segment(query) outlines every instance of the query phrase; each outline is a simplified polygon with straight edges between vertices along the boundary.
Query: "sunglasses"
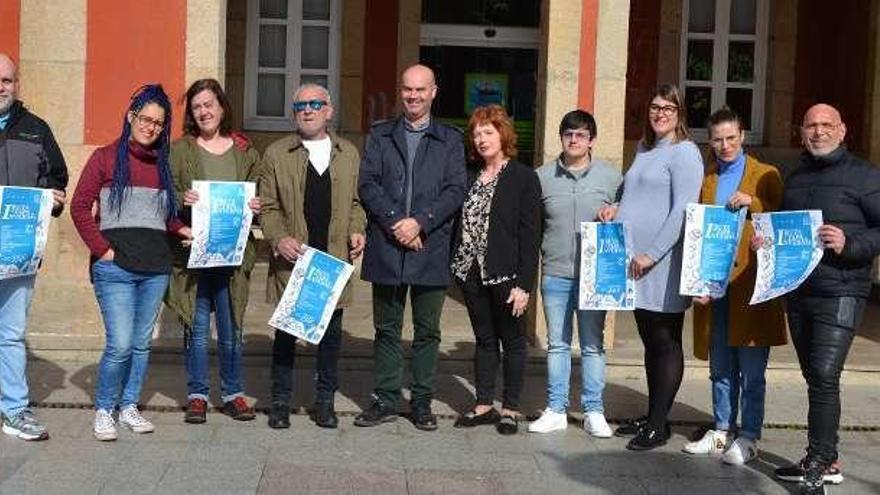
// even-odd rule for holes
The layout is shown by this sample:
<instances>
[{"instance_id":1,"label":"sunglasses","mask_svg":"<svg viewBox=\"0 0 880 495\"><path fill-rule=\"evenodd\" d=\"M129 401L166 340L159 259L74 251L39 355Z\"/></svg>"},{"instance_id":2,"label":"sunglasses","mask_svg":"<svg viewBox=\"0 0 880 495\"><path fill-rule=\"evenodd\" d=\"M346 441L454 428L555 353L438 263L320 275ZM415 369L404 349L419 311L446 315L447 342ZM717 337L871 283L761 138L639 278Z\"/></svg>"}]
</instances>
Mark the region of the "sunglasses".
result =
<instances>
[{"instance_id":1,"label":"sunglasses","mask_svg":"<svg viewBox=\"0 0 880 495\"><path fill-rule=\"evenodd\" d=\"M314 111L320 111L324 106L328 104L327 101L321 100L310 100L308 101L297 101L293 102L291 107L293 111L298 113L305 111L307 107L308 107Z\"/></svg>"}]
</instances>

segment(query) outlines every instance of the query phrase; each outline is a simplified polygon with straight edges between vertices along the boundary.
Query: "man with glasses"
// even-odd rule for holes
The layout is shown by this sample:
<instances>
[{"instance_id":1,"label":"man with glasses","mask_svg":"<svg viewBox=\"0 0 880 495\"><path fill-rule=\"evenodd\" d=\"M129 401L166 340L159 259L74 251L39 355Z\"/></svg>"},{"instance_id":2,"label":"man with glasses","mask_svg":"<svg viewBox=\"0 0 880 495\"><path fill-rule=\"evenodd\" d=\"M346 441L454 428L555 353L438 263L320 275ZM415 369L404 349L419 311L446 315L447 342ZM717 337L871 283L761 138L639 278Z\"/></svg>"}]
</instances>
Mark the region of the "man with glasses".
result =
<instances>
[{"instance_id":1,"label":"man with glasses","mask_svg":"<svg viewBox=\"0 0 880 495\"><path fill-rule=\"evenodd\" d=\"M466 191L466 175L462 132L436 121L429 112L438 89L431 68L415 64L403 71L400 81L400 95L404 114L396 119L374 124L367 138L360 174L359 193L368 217L368 240L362 270L362 278L372 283L375 336L375 386L372 405L355 419L355 425L367 427L395 420L401 392L403 363L401 337L405 300L408 292L413 307L412 380L410 401L414 426L421 430L435 430L438 424L431 410L436 362L440 339L440 319L450 272L449 263L450 240L454 218L463 203Z\"/></svg>"},{"instance_id":2,"label":"man with glasses","mask_svg":"<svg viewBox=\"0 0 880 495\"><path fill-rule=\"evenodd\" d=\"M840 483L842 479L837 449L840 412L840 374L871 290L871 268L873 259L880 254L880 168L852 155L843 145L846 129L839 112L830 105L818 104L806 111L801 129L801 138L805 149L800 166L785 178L782 210L821 209L824 223L818 231L825 250L821 262L801 286L787 296L786 307L790 332L808 388L809 405L807 454L797 465L776 469L776 476L782 480L803 482L803 493L824 494L824 482Z\"/></svg>"},{"instance_id":3,"label":"man with glasses","mask_svg":"<svg viewBox=\"0 0 880 495\"><path fill-rule=\"evenodd\" d=\"M0 53L0 185L47 188L53 191L54 202L52 214L56 217L60 215L63 208L68 177L65 161L49 126L42 120L28 111L17 98L19 86L17 67L6 54ZM15 278L0 280L0 412L3 416L2 429L4 433L26 440L45 440L49 434L28 408L29 396L26 371L25 327L36 275Z\"/></svg>"},{"instance_id":4,"label":"man with glasses","mask_svg":"<svg viewBox=\"0 0 880 495\"><path fill-rule=\"evenodd\" d=\"M328 91L317 84L304 84L296 91L292 107L296 128L293 134L277 141L268 147L263 158L264 168L259 186L262 207L260 223L273 252L270 261L267 288L268 298L277 302L282 295L294 265L307 246L323 251L343 260L352 261L360 256L365 245L364 228L366 220L357 195L359 155L353 144L327 129L334 111ZM318 348L313 418L317 425L326 428L335 428L339 425L334 406L334 398L337 387L337 364L342 335L343 308L351 303L350 287L346 287ZM273 347L271 401L268 423L271 428L290 428L289 419L296 337L276 329Z\"/></svg>"}]
</instances>

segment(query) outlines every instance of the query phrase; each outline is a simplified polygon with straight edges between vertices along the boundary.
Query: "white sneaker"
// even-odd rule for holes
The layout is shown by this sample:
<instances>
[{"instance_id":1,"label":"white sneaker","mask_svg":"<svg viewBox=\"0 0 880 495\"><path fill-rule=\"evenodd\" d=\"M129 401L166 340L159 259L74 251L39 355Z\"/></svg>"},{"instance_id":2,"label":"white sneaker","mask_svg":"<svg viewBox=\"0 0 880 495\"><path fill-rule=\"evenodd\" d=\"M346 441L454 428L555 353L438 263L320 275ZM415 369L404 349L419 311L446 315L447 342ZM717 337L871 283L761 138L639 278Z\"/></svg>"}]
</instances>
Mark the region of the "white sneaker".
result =
<instances>
[{"instance_id":1,"label":"white sneaker","mask_svg":"<svg viewBox=\"0 0 880 495\"><path fill-rule=\"evenodd\" d=\"M699 455L719 455L723 454L730 444L731 436L728 432L717 430L710 430L698 441L688 443L684 446L683 451L690 454Z\"/></svg>"},{"instance_id":2,"label":"white sneaker","mask_svg":"<svg viewBox=\"0 0 880 495\"><path fill-rule=\"evenodd\" d=\"M755 458L758 454L757 441L742 437L738 437L722 455L723 462L727 464L738 465L743 465Z\"/></svg>"},{"instance_id":3,"label":"white sneaker","mask_svg":"<svg viewBox=\"0 0 880 495\"><path fill-rule=\"evenodd\" d=\"M119 414L119 422L120 424L129 428L135 433L152 433L155 429L153 424L142 416L136 406L131 405L122 409Z\"/></svg>"},{"instance_id":4,"label":"white sneaker","mask_svg":"<svg viewBox=\"0 0 880 495\"><path fill-rule=\"evenodd\" d=\"M98 409L95 414L93 426L93 430L95 438L100 441L112 441L116 440L118 436L113 416L108 410Z\"/></svg>"},{"instance_id":5,"label":"white sneaker","mask_svg":"<svg viewBox=\"0 0 880 495\"><path fill-rule=\"evenodd\" d=\"M594 437L601 438L610 438L612 435L612 431L606 420L602 412L589 412L584 415L584 430Z\"/></svg>"},{"instance_id":6,"label":"white sneaker","mask_svg":"<svg viewBox=\"0 0 880 495\"><path fill-rule=\"evenodd\" d=\"M568 425L568 420L567 413L557 413L548 408L545 409L540 418L530 423L527 430L532 433L548 433L548 432L565 430Z\"/></svg>"}]
</instances>

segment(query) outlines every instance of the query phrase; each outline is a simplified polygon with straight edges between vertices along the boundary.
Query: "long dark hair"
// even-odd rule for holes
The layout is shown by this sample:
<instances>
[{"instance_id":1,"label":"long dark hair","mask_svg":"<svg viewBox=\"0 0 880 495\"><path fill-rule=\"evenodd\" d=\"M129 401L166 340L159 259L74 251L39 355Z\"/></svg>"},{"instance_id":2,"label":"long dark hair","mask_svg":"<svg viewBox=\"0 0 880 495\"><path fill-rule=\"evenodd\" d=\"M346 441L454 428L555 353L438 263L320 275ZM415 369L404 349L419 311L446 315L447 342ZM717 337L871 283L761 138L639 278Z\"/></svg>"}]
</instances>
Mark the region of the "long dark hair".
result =
<instances>
[{"instance_id":1,"label":"long dark hair","mask_svg":"<svg viewBox=\"0 0 880 495\"><path fill-rule=\"evenodd\" d=\"M645 125L644 125L642 142L645 147L649 149L653 148L656 143L657 137L651 126L649 111L650 105L654 98L658 97L671 102L676 105L678 121L675 131L674 143L684 140L689 139L690 133L687 124L687 117L685 105L679 89L676 85L667 83L658 86L645 109Z\"/></svg>"},{"instance_id":2,"label":"long dark hair","mask_svg":"<svg viewBox=\"0 0 880 495\"><path fill-rule=\"evenodd\" d=\"M211 91L215 95L218 102L224 113L220 123L219 130L220 135L224 136L228 136L232 129L232 117L230 105L228 98L219 82L214 79L208 78L195 81L188 89L185 94L184 107L183 132L194 137L198 137L200 133L200 129L192 113L191 104L194 97L205 90Z\"/></svg>"},{"instance_id":3,"label":"long dark hair","mask_svg":"<svg viewBox=\"0 0 880 495\"><path fill-rule=\"evenodd\" d=\"M123 126L119 141L110 191L109 203L112 210L120 214L125 192L130 186L130 173L129 160L131 129L130 114L136 114L145 106L149 104L155 104L163 108L165 114L164 125L153 147L157 152L157 163L159 176L162 189L166 194L166 218L170 218L177 213L176 203L172 178L169 163L170 133L172 118L172 108L169 98L160 84L148 84L140 88L132 95L130 105L123 118Z\"/></svg>"}]
</instances>

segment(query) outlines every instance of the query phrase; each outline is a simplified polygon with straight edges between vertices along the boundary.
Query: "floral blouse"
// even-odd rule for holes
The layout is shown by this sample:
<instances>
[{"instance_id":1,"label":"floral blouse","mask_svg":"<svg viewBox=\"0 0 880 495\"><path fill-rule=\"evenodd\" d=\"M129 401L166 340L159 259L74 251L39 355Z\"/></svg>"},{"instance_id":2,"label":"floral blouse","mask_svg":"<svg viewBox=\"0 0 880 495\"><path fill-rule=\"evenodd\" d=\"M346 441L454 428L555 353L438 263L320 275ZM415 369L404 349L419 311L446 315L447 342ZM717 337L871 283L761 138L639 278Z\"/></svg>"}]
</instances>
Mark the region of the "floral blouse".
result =
<instances>
[{"instance_id":1,"label":"floral blouse","mask_svg":"<svg viewBox=\"0 0 880 495\"><path fill-rule=\"evenodd\" d=\"M499 176L503 173L505 166L490 182L483 184L479 179L475 181L469 191L462 208L462 232L461 241L452 259L451 266L453 275L463 282L467 280L468 274L474 262L478 264L483 285L496 285L515 278L515 274L491 278L486 270L485 265L491 207Z\"/></svg>"}]
</instances>

